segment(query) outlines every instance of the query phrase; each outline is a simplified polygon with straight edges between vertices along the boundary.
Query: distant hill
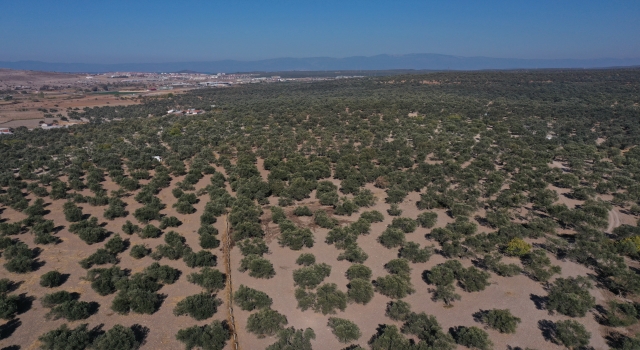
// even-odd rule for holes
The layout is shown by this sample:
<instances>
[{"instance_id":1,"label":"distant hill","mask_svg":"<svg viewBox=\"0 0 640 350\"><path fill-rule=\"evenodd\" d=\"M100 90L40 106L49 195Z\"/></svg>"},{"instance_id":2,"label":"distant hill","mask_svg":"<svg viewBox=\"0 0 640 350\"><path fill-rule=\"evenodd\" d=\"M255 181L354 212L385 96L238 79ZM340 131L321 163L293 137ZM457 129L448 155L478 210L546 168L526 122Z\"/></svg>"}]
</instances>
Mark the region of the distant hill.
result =
<instances>
[{"instance_id":1,"label":"distant hill","mask_svg":"<svg viewBox=\"0 0 640 350\"><path fill-rule=\"evenodd\" d=\"M640 58L620 59L612 58L590 59L521 59L481 57L469 57L435 54L422 54L390 55L385 54L373 56L357 56L342 58L321 57L301 58L279 58L251 61L226 60L193 62L105 64L75 63L53 63L34 61L0 62L0 68L64 72L80 72L91 73L125 71L150 72L176 72L187 71L209 73L225 72L223 73L258 71L268 72L281 71L314 71L337 70L462 70L517 69L570 68L596 68L634 66L640 66Z\"/></svg>"}]
</instances>

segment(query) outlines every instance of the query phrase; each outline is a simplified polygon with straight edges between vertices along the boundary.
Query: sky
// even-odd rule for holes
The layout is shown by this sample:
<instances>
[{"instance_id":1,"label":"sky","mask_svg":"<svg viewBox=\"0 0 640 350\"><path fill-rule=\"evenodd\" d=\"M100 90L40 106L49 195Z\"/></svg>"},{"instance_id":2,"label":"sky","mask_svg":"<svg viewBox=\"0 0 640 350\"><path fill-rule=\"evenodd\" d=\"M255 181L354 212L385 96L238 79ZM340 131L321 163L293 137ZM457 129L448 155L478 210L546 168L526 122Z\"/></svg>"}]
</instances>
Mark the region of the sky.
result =
<instances>
[{"instance_id":1,"label":"sky","mask_svg":"<svg viewBox=\"0 0 640 350\"><path fill-rule=\"evenodd\" d=\"M230 60L252 60L285 57L342 57L384 54L432 53L465 56L547 59L635 58L640 57L640 0L507 0L387 1L331 0L317 1L295 0L280 1L210 0L195 1L137 0L83 1L71 0L2 0L0 15L0 61L32 60L71 63L136 63Z\"/></svg>"}]
</instances>

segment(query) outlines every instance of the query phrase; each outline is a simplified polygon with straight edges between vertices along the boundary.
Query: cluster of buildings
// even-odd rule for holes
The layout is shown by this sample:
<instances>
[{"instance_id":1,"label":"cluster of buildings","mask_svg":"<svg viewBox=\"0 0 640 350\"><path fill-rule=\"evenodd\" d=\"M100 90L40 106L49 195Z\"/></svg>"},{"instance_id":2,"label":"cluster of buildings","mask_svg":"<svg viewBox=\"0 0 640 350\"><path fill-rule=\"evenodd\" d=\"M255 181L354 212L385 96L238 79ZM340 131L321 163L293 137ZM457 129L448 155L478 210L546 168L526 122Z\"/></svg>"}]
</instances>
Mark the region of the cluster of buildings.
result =
<instances>
[{"instance_id":1,"label":"cluster of buildings","mask_svg":"<svg viewBox=\"0 0 640 350\"><path fill-rule=\"evenodd\" d=\"M206 111L198 109L174 110L172 109L172 110L167 111L167 114L180 115L195 115L202 114Z\"/></svg>"}]
</instances>

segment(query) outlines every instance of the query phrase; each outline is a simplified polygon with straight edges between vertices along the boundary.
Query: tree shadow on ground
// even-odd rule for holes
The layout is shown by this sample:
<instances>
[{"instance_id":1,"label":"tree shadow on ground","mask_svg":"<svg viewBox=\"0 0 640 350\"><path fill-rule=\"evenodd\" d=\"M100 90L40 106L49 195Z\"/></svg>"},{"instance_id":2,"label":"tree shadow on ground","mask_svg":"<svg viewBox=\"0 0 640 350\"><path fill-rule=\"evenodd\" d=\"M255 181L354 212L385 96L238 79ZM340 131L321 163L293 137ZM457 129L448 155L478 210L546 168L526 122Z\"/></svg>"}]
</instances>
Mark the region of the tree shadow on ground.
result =
<instances>
[{"instance_id":1,"label":"tree shadow on ground","mask_svg":"<svg viewBox=\"0 0 640 350\"><path fill-rule=\"evenodd\" d=\"M15 331L19 327L22 325L22 321L18 318L15 318L0 326L0 340L6 339L7 338L11 336Z\"/></svg>"},{"instance_id":2,"label":"tree shadow on ground","mask_svg":"<svg viewBox=\"0 0 640 350\"><path fill-rule=\"evenodd\" d=\"M144 345L146 342L147 337L150 332L150 330L148 327L140 325L141 324L135 324L131 326L132 331L133 330L136 340L139 344Z\"/></svg>"},{"instance_id":3,"label":"tree shadow on ground","mask_svg":"<svg viewBox=\"0 0 640 350\"><path fill-rule=\"evenodd\" d=\"M544 337L546 341L554 342L555 339L556 327L555 323L549 320L539 320L538 323L538 327L542 332L543 337Z\"/></svg>"},{"instance_id":4,"label":"tree shadow on ground","mask_svg":"<svg viewBox=\"0 0 640 350\"><path fill-rule=\"evenodd\" d=\"M536 307L536 309L540 310L544 310L545 309L546 299L545 297L539 296L534 294L530 294L530 300L533 301Z\"/></svg>"}]
</instances>

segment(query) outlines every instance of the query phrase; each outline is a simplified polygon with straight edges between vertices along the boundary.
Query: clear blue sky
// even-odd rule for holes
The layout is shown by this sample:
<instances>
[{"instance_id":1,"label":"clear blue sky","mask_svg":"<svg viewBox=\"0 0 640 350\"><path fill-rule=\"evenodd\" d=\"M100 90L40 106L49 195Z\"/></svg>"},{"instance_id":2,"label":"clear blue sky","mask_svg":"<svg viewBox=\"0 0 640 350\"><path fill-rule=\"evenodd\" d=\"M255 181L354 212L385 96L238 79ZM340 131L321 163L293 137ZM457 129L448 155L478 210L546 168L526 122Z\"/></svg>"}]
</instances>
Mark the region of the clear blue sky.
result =
<instances>
[{"instance_id":1,"label":"clear blue sky","mask_svg":"<svg viewBox=\"0 0 640 350\"><path fill-rule=\"evenodd\" d=\"M107 1L45 0L3 0L0 13L0 60L37 60L55 62L120 63L234 59L247 60L281 57L307 57L320 56L343 57L361 55L423 53L520 58L623 58L640 57L640 0L560 0L378 1L334 0L314 1L297 0L283 1L204 0L200 1L176 0L111 0Z\"/></svg>"}]
</instances>

